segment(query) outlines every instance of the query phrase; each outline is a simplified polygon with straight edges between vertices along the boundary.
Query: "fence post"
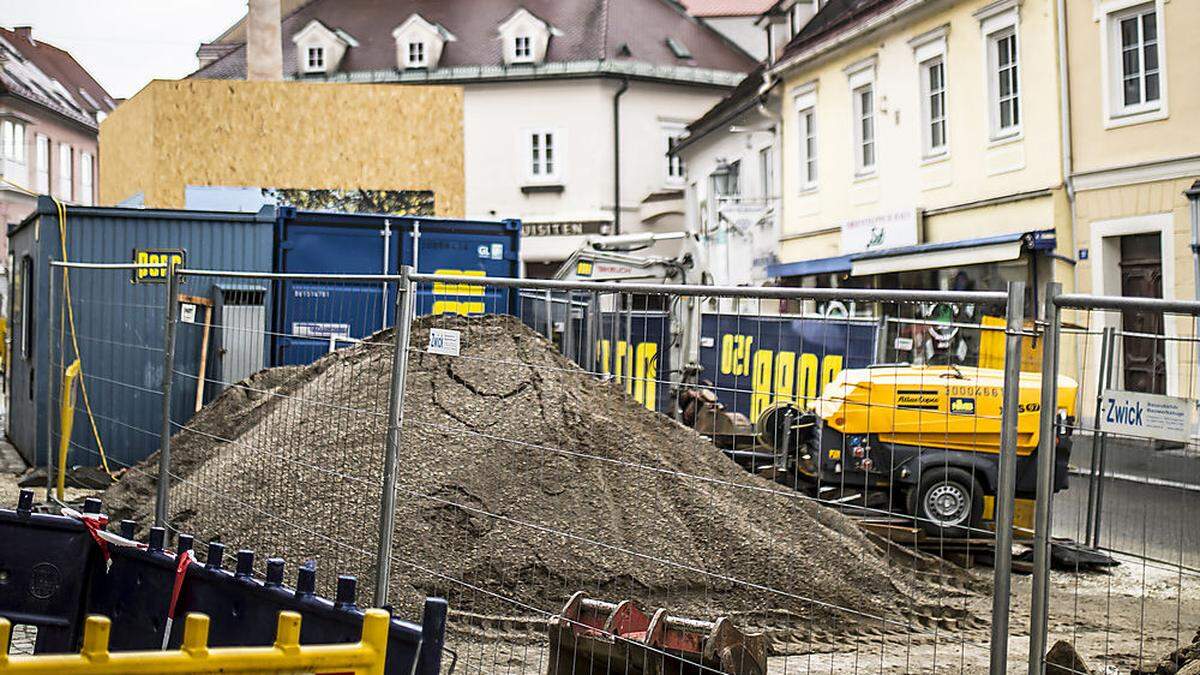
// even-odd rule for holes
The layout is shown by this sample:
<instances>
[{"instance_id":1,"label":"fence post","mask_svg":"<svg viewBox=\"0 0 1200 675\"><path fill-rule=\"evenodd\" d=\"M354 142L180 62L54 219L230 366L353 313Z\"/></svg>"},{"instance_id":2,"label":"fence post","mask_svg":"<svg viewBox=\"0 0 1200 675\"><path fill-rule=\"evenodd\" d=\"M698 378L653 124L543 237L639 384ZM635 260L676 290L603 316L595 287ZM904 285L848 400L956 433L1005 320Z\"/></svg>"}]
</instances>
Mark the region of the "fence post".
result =
<instances>
[{"instance_id":1,"label":"fence post","mask_svg":"<svg viewBox=\"0 0 1200 675\"><path fill-rule=\"evenodd\" d=\"M1011 282L1008 287L1006 334L998 485L996 493L994 513L995 534L994 572L990 657L990 675L1006 675L1007 666L1011 581L1012 530L1014 514L1017 428L1020 387L1021 357L1025 286L1024 282Z\"/></svg>"},{"instance_id":2,"label":"fence post","mask_svg":"<svg viewBox=\"0 0 1200 675\"><path fill-rule=\"evenodd\" d=\"M400 279L398 283L394 329L393 359L391 367L388 420L383 472L383 484L380 509L376 571L373 605L379 607L386 606L390 576L390 560L395 522L395 511L398 456L407 374L407 356L410 343L411 323L415 307L415 288L410 279L413 270L411 266L405 265L400 267Z\"/></svg>"},{"instance_id":3,"label":"fence post","mask_svg":"<svg viewBox=\"0 0 1200 675\"><path fill-rule=\"evenodd\" d=\"M1042 675L1048 628L1048 599L1052 514L1053 483L1056 445L1055 428L1057 408L1058 351L1061 328L1061 314L1056 300L1061 291L1061 283L1051 283L1046 286L1045 301L1045 325L1043 337L1043 351L1035 514L1034 557L1030 628L1029 675Z\"/></svg>"},{"instance_id":4,"label":"fence post","mask_svg":"<svg viewBox=\"0 0 1200 675\"><path fill-rule=\"evenodd\" d=\"M1096 443L1096 435L1093 441L1093 454L1097 456L1096 486L1094 511L1089 524L1091 535L1090 543L1093 548L1098 548L1100 539L1102 511L1102 506L1104 498L1104 483L1103 479L1106 469L1107 443L1107 434L1100 432L1098 447ZM1101 381L1105 390L1113 385L1113 374L1116 361L1117 339L1117 331L1115 326L1107 326L1105 330L1108 336L1108 350L1102 365ZM1096 428L1099 426L1100 404L1102 392L1098 392Z\"/></svg>"},{"instance_id":5,"label":"fence post","mask_svg":"<svg viewBox=\"0 0 1200 675\"><path fill-rule=\"evenodd\" d=\"M1115 327L1107 326L1103 328L1100 355L1100 367L1097 373L1097 387L1092 432L1091 462L1090 460L1088 500L1086 512L1084 544L1094 548L1098 547L1099 533L1097 525L1100 502L1099 497L1099 484L1102 479L1101 457L1104 433L1099 430L1103 392L1109 385L1110 365L1115 338Z\"/></svg>"},{"instance_id":6,"label":"fence post","mask_svg":"<svg viewBox=\"0 0 1200 675\"><path fill-rule=\"evenodd\" d=\"M166 527L170 481L171 431L171 405L175 347L178 278L175 262L171 261L166 268L167 276L165 306L164 345L162 393L162 418L156 500L155 505L155 527Z\"/></svg>"}]
</instances>

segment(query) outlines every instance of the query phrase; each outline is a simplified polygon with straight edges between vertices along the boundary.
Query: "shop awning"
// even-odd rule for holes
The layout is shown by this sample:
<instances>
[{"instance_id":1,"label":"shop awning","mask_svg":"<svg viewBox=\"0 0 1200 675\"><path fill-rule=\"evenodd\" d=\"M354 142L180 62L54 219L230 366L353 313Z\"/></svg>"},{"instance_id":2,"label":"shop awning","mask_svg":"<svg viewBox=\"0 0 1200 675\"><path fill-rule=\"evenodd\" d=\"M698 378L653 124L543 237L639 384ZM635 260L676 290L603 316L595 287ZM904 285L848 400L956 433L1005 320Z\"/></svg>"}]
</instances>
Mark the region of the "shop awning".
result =
<instances>
[{"instance_id":1,"label":"shop awning","mask_svg":"<svg viewBox=\"0 0 1200 675\"><path fill-rule=\"evenodd\" d=\"M1024 250L1053 250L1055 246L1054 230L1026 231L973 239L925 244L863 253L852 256L850 272L851 276L866 276L889 273L1003 262L1018 259Z\"/></svg>"},{"instance_id":2,"label":"shop awning","mask_svg":"<svg viewBox=\"0 0 1200 675\"><path fill-rule=\"evenodd\" d=\"M767 267L767 274L771 277L780 277L801 276L847 272L851 270L853 255L843 255L834 257L785 263L772 264Z\"/></svg>"}]
</instances>

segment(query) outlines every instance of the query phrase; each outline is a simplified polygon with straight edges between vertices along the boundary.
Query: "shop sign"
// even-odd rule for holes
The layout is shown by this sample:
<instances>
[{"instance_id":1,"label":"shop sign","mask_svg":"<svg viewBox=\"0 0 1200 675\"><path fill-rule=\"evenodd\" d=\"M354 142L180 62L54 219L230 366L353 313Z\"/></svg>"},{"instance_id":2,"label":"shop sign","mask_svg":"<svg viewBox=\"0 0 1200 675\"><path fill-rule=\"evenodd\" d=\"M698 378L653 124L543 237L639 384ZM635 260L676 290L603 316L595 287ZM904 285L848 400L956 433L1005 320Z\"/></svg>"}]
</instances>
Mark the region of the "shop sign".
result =
<instances>
[{"instance_id":1,"label":"shop sign","mask_svg":"<svg viewBox=\"0 0 1200 675\"><path fill-rule=\"evenodd\" d=\"M846 220L841 227L841 254L846 254L916 245L920 243L920 212L916 209L909 209L858 219Z\"/></svg>"},{"instance_id":2,"label":"shop sign","mask_svg":"<svg viewBox=\"0 0 1200 675\"><path fill-rule=\"evenodd\" d=\"M600 235L606 235L610 233L611 225L610 221L565 221L561 222L541 222L535 223L525 222L522 226L522 237L529 237Z\"/></svg>"},{"instance_id":3,"label":"shop sign","mask_svg":"<svg viewBox=\"0 0 1200 675\"><path fill-rule=\"evenodd\" d=\"M1150 438L1187 443L1195 429L1194 415L1196 408L1195 402L1189 399L1160 395L1118 390L1105 390L1102 395L1100 425L1101 431L1146 439Z\"/></svg>"}]
</instances>

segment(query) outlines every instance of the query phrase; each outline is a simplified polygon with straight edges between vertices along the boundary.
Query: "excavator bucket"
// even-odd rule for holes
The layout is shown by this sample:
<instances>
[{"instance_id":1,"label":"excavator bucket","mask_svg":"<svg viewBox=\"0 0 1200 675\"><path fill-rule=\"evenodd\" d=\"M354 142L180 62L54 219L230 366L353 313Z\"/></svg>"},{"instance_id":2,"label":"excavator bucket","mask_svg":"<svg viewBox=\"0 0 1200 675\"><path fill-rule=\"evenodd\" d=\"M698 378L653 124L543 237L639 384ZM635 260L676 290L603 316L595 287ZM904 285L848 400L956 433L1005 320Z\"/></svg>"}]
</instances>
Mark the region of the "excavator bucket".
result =
<instances>
[{"instance_id":1,"label":"excavator bucket","mask_svg":"<svg viewBox=\"0 0 1200 675\"><path fill-rule=\"evenodd\" d=\"M714 622L669 616L665 609L659 609L650 616L630 600L614 603L589 598L581 590L572 596L561 613L552 620L549 628L550 656L547 675L688 675L719 672L731 675L764 675L766 671L766 646L762 634L745 633L737 629L727 617L720 617Z\"/></svg>"}]
</instances>

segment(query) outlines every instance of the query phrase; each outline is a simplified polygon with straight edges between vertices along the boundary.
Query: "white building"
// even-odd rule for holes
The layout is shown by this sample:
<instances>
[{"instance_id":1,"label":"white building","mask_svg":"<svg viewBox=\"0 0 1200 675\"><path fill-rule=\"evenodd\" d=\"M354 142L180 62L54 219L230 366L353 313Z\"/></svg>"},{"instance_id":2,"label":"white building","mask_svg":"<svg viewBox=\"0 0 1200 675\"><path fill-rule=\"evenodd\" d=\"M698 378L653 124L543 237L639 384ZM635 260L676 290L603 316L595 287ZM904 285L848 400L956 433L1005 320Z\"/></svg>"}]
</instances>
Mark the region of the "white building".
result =
<instances>
[{"instance_id":1,"label":"white building","mask_svg":"<svg viewBox=\"0 0 1200 675\"><path fill-rule=\"evenodd\" d=\"M732 42L670 0L507 0L486 3L458 0L440 2L345 0L304 4L282 19L284 77L353 82L441 83L463 85L466 207L467 218L520 218L526 224L523 254L529 276L548 276L590 235L683 229L683 166L665 155L687 123L707 110L754 68L754 60ZM246 61L243 33L232 29L225 43L201 46L202 66L192 78L243 78Z\"/></svg>"}]
</instances>

